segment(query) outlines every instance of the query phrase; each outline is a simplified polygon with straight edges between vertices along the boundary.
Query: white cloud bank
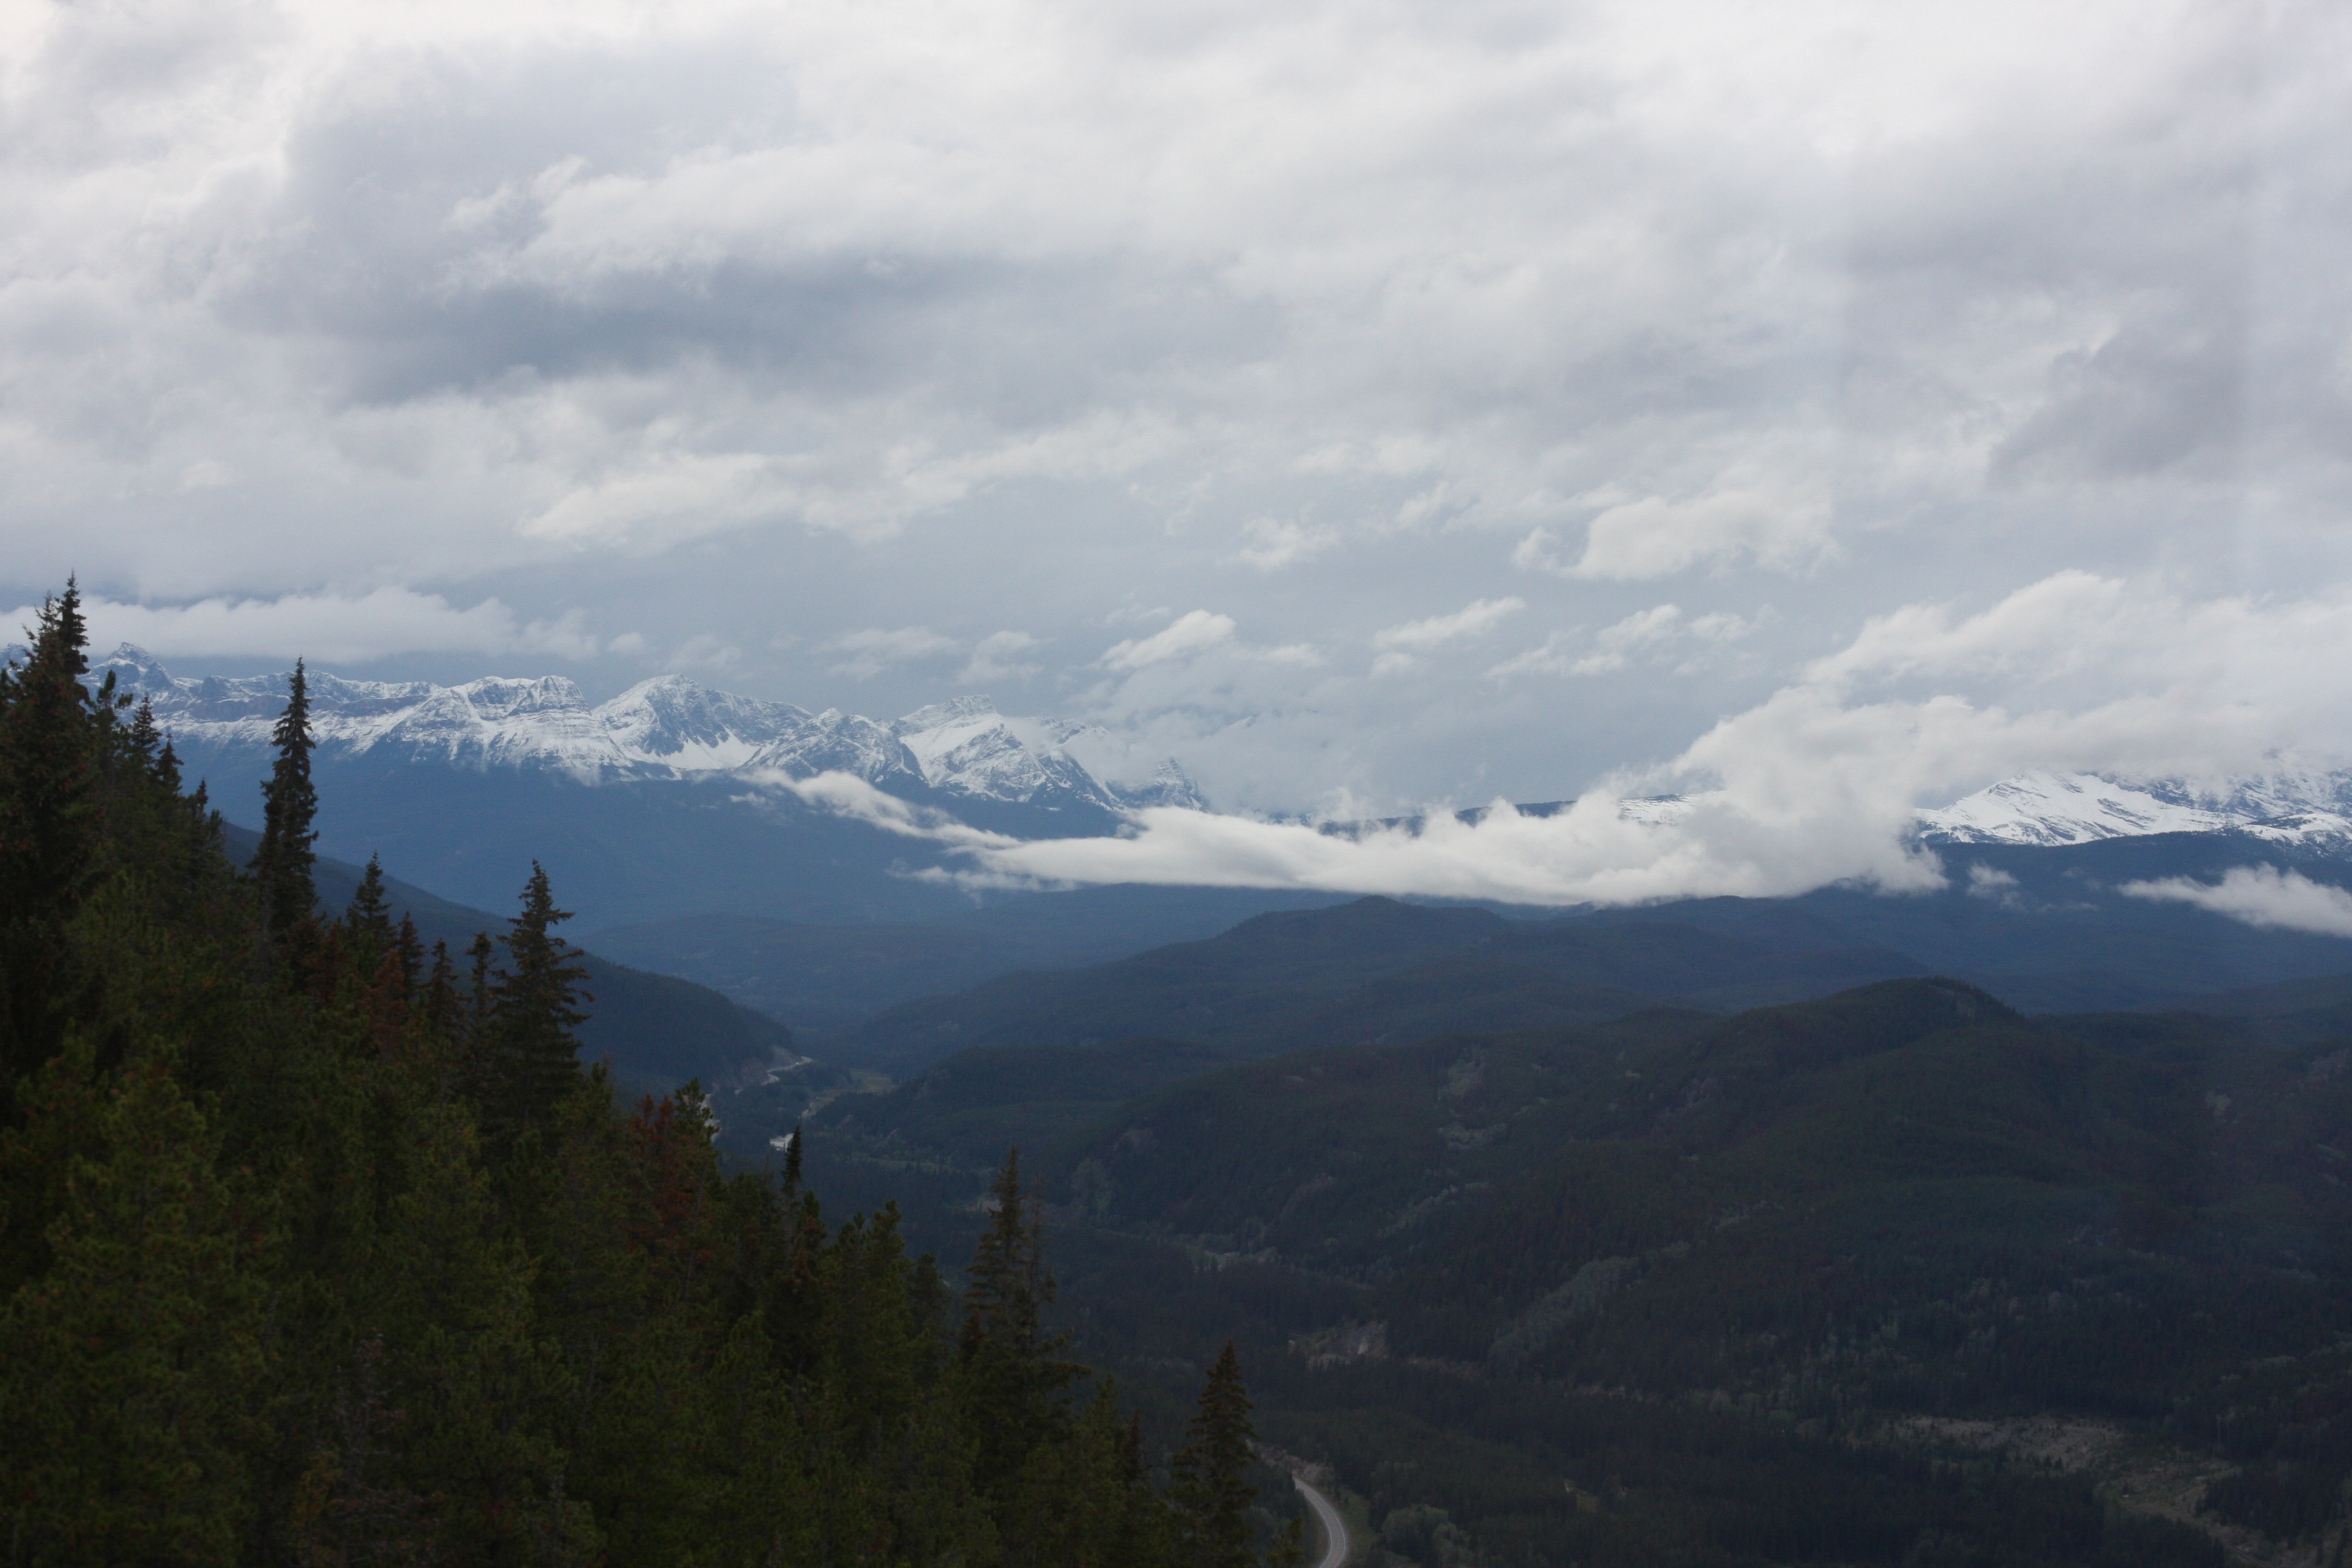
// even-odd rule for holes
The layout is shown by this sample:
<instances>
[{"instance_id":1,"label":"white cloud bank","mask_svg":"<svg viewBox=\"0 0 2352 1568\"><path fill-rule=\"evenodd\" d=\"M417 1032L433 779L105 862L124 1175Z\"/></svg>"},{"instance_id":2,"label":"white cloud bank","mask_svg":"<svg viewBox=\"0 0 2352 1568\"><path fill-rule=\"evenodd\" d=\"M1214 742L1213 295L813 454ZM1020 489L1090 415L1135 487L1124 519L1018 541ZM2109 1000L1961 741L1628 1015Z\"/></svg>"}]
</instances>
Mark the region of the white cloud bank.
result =
<instances>
[{"instance_id":1,"label":"white cloud bank","mask_svg":"<svg viewBox=\"0 0 2352 1568\"><path fill-rule=\"evenodd\" d=\"M1121 641L1104 652L1100 663L1112 671L1129 672L1193 655L1233 638L1236 624L1230 616L1198 609L1187 613L1161 630L1145 637Z\"/></svg>"},{"instance_id":2,"label":"white cloud bank","mask_svg":"<svg viewBox=\"0 0 2352 1568\"><path fill-rule=\"evenodd\" d=\"M1751 709L1720 721L1668 763L1601 780L1564 812L1524 816L1501 801L1473 825L1433 808L1420 826L1370 832L1325 831L1311 824L1171 809L1140 810L1120 836L1027 842L908 817L901 805L845 777L802 789L831 808L939 841L964 858L973 881L1224 885L1483 898L1538 904L1622 904L1690 896L1780 896L1845 879L1899 892L1943 886L1943 866L1914 840L1915 811L2028 767L2059 765L2210 779L2336 727L2352 701L2352 593L2278 605L2235 598L2192 602L2120 582L2066 572L1969 616L1948 605L1913 605L1869 622L1851 642ZM2215 887L2146 884L2137 896L2188 899L2245 919L2352 934L2352 896L2293 876L2245 871ZM2021 711L1969 696L1969 684L1988 679L2040 704ZM1623 803L1667 792L1682 797L1675 809L1626 812Z\"/></svg>"},{"instance_id":3,"label":"white cloud bank","mask_svg":"<svg viewBox=\"0 0 2352 1568\"><path fill-rule=\"evenodd\" d=\"M2352 937L2352 892L2309 878L2298 872L2264 866L2231 868L2218 883L2202 883L2186 877L2127 883L2118 890L2141 899L2186 902L2258 927L2287 929L2338 937Z\"/></svg>"}]
</instances>

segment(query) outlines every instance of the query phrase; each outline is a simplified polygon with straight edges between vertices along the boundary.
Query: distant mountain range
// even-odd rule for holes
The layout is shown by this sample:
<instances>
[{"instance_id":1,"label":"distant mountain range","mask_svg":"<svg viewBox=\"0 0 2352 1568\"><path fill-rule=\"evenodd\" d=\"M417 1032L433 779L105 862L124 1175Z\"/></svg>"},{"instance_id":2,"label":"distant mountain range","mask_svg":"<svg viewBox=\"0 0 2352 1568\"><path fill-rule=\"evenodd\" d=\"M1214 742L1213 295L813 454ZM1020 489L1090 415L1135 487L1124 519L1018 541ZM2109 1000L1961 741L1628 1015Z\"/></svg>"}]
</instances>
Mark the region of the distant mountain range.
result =
<instances>
[{"instance_id":1,"label":"distant mountain range","mask_svg":"<svg viewBox=\"0 0 2352 1568\"><path fill-rule=\"evenodd\" d=\"M646 681L598 705L564 677L487 678L455 686L356 680L311 672L321 852L361 862L373 853L444 895L477 907L507 907L536 858L547 867L562 900L593 926L716 911L832 922L937 918L971 908L971 897L940 878L941 850L804 803L782 784L834 769L850 773L898 797L990 830L1034 838L1114 832L1135 806L1203 805L1195 783L1176 760L1138 755L1102 728L1063 719L1002 715L986 696L961 696L888 721L727 694L676 675ZM286 701L287 675L232 679L177 677L148 652L126 644L92 668L150 700L186 765L232 822L256 826L272 728Z\"/></svg>"},{"instance_id":2,"label":"distant mountain range","mask_svg":"<svg viewBox=\"0 0 2352 1568\"><path fill-rule=\"evenodd\" d=\"M595 706L565 677L484 678L449 688L424 682L357 681L320 671L310 678L314 729L323 756L338 760L368 758L468 769L557 773L581 784L688 779L726 773L753 781L777 773L797 779L829 771L849 772L897 795L1111 811L1144 805L1203 805L1193 780L1174 759L1151 759L1144 768L1103 728L1066 720L1003 716L986 696L960 696L889 721L733 695L674 674L645 681ZM288 694L288 674L236 679L175 677L147 651L125 643L91 668L95 679L113 671L121 688L144 694L183 752L256 752L264 749Z\"/></svg>"},{"instance_id":3,"label":"distant mountain range","mask_svg":"<svg viewBox=\"0 0 2352 1568\"><path fill-rule=\"evenodd\" d=\"M1923 838L1934 843L2075 846L2101 839L2178 833L2241 832L2276 844L2352 847L2352 770L2284 772L2231 783L2218 790L2201 790L2178 781L2128 782L2085 773L2031 772L2002 781L1944 808L1919 813Z\"/></svg>"},{"instance_id":4,"label":"distant mountain range","mask_svg":"<svg viewBox=\"0 0 2352 1568\"><path fill-rule=\"evenodd\" d=\"M457 685L355 680L311 672L322 798L322 850L357 862L378 851L421 881L471 905L503 908L538 858L589 926L615 926L719 912L802 921L940 920L971 908L971 898L944 878L945 851L807 804L782 784L835 769L979 827L1030 838L1116 833L1139 806L1208 805L1181 762L1140 753L1102 727L1052 717L1003 715L986 696L962 695L888 721L729 694L674 674L643 682L599 704L564 677L486 678ZM1917 818L1922 840L1938 846L2062 847L2187 833L2337 859L2352 850L2352 771L2281 770L2213 788L2055 771L2021 773ZM178 677L145 650L125 644L93 668L149 698L188 764L233 821L256 822L270 730L284 704L287 677ZM1627 816L1670 820L1680 800L1626 801Z\"/></svg>"}]
</instances>

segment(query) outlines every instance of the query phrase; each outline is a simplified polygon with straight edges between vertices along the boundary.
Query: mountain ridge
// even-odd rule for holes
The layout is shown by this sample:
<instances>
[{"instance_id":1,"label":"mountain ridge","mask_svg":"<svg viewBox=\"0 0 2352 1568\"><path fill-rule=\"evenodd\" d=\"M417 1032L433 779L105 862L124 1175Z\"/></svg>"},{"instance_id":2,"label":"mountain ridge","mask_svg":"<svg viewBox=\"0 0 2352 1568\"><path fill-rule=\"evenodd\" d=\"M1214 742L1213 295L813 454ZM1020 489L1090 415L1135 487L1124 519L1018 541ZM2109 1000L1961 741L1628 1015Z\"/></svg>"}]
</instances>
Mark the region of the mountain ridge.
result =
<instances>
[{"instance_id":1,"label":"mountain ridge","mask_svg":"<svg viewBox=\"0 0 2352 1568\"><path fill-rule=\"evenodd\" d=\"M722 692L675 673L649 679L596 705L568 677L485 677L458 684L352 680L322 670L309 675L314 732L322 755L338 761L371 757L463 768L552 772L584 784L734 775L752 784L777 773L797 781L827 771L848 772L890 793L1118 813L1135 805L1205 806L1196 784L1176 759L1141 760L1132 781L1097 776L1115 759L1116 745L1101 728L1069 721L1002 715L986 695L962 695L888 721ZM90 666L94 680L114 673L119 689L145 696L182 751L227 754L261 750L284 703L288 677L176 677L152 654L128 642ZM1068 748L1074 741L1096 758L1092 768Z\"/></svg>"}]
</instances>

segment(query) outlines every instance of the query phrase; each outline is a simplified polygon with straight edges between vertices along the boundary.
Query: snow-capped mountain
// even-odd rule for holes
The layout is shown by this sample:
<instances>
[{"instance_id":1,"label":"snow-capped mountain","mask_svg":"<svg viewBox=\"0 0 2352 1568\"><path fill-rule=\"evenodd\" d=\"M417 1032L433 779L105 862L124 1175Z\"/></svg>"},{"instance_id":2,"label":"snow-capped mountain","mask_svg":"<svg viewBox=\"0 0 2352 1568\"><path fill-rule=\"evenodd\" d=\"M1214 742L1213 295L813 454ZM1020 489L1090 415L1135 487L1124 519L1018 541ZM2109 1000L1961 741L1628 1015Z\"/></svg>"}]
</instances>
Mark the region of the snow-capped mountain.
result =
<instances>
[{"instance_id":1,"label":"snow-capped mountain","mask_svg":"<svg viewBox=\"0 0 2352 1568\"><path fill-rule=\"evenodd\" d=\"M2176 833L2242 832L2284 844L2352 845L2352 773L2301 770L2232 782L2220 790L2200 790L2178 781L2124 781L2085 773L2032 772L2002 781L1945 807L1918 813L1922 837L1930 842L2063 846L2106 838Z\"/></svg>"},{"instance_id":2,"label":"snow-capped mountain","mask_svg":"<svg viewBox=\"0 0 2352 1568\"><path fill-rule=\"evenodd\" d=\"M886 790L1056 809L1076 805L1113 812L1139 805L1203 805L1191 777L1171 758L1129 783L1101 777L1069 749L1074 741L1112 775L1128 759L1113 738L1098 729L1065 721L1003 716L986 696L961 696L887 723L831 709L821 713L711 689L676 674L648 680L594 706L571 679L485 678L456 686L349 680L320 671L310 676L313 728L322 759L431 763L478 772L499 769L561 773L578 783L772 775L803 778L825 771L848 771ZM286 675L231 679L174 677L146 651L127 644L91 668L94 679L114 671L120 689L142 693L184 752L248 752L265 748L288 689Z\"/></svg>"}]
</instances>

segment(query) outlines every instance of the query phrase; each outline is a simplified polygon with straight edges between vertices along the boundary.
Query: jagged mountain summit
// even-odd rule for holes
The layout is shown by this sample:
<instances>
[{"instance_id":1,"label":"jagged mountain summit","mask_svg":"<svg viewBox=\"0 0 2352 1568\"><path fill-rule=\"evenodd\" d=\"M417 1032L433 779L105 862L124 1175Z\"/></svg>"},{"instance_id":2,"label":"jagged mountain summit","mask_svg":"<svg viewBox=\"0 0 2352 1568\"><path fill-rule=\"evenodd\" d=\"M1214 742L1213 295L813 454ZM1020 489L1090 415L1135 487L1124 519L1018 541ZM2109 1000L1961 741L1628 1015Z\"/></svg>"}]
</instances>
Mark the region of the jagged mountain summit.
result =
<instances>
[{"instance_id":1,"label":"jagged mountain summit","mask_svg":"<svg viewBox=\"0 0 2352 1568\"><path fill-rule=\"evenodd\" d=\"M827 771L847 771L891 793L1047 807L1083 806L1115 812L1138 805L1204 806L1196 784L1173 758L1138 773L1115 739L1098 728L1058 720L1003 716L986 696L961 696L887 722L829 709L821 712L712 689L680 675L654 678L595 706L566 678L482 679L458 685L351 680L320 671L310 676L313 722L322 758L439 764L460 769L554 773L580 784L736 776L753 782L780 773L794 780ZM176 678L149 653L127 643L92 667L95 679L114 670L121 688L144 694L184 752L230 753L262 749L284 701L286 677Z\"/></svg>"},{"instance_id":2,"label":"jagged mountain summit","mask_svg":"<svg viewBox=\"0 0 2352 1568\"><path fill-rule=\"evenodd\" d=\"M2130 781L2085 773L2032 772L2011 777L1945 807L1918 813L1922 838L1931 843L2066 846L2109 838L2181 833L2242 833L2276 843L2333 847L2352 846L2352 771L2294 770L2231 782L2221 788L2201 790L2180 781Z\"/></svg>"}]
</instances>

